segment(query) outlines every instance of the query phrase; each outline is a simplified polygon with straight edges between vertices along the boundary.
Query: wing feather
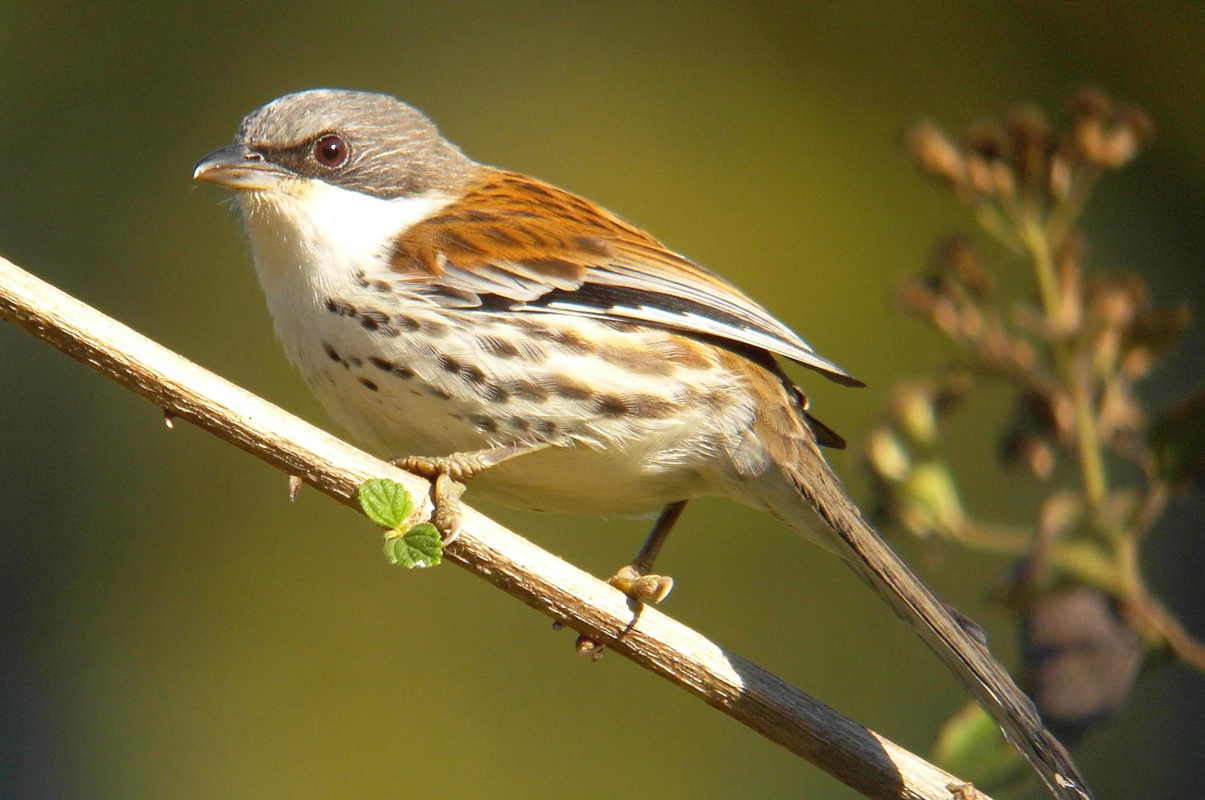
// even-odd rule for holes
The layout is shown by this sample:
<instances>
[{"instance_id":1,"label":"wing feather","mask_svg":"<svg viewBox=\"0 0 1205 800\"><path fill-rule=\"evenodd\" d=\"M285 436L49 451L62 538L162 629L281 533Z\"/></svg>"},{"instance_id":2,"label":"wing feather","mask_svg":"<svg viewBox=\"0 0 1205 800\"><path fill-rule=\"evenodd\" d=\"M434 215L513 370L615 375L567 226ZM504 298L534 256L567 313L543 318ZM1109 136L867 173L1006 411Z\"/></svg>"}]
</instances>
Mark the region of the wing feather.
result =
<instances>
[{"instance_id":1,"label":"wing feather","mask_svg":"<svg viewBox=\"0 0 1205 800\"><path fill-rule=\"evenodd\" d=\"M643 231L586 200L520 174L486 168L462 198L434 216L412 226L399 237L391 263L399 274L450 293L458 307L487 306L496 308L500 301L515 309L621 319L660 326L688 334L703 335L769 351L816 370L838 383L861 386L861 382L816 352L798 336L728 282L663 245Z\"/></svg>"}]
</instances>

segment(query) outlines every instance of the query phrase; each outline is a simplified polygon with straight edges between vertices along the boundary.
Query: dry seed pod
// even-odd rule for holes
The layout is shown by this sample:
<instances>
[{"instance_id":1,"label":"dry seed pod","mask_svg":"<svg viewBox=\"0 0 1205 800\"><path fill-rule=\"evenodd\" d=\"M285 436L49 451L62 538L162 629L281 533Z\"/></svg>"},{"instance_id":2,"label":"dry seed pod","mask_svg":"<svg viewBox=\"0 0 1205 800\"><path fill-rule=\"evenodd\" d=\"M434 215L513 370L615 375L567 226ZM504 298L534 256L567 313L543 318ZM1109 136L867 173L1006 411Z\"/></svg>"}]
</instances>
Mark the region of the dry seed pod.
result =
<instances>
[{"instance_id":1,"label":"dry seed pod","mask_svg":"<svg viewBox=\"0 0 1205 800\"><path fill-rule=\"evenodd\" d=\"M1052 474L1056 461L1055 453L1048 441L1029 432L1015 431L1005 436L1002 444L1001 453L1005 463L1023 468L1040 480L1046 480Z\"/></svg>"},{"instance_id":2,"label":"dry seed pod","mask_svg":"<svg viewBox=\"0 0 1205 800\"><path fill-rule=\"evenodd\" d=\"M911 469L911 461L906 450L895 435L888 428L879 428L873 432L867 440L865 447L865 457L875 474L887 481L898 483L906 479Z\"/></svg>"},{"instance_id":3,"label":"dry seed pod","mask_svg":"<svg viewBox=\"0 0 1205 800\"><path fill-rule=\"evenodd\" d=\"M1044 192L1049 183L1049 161L1051 152L1055 149L1055 143L1051 138L1048 121L1041 110L1032 106L1019 106L1009 111L1003 122L1009 138L1011 162L1020 184L1028 192Z\"/></svg>"},{"instance_id":4,"label":"dry seed pod","mask_svg":"<svg viewBox=\"0 0 1205 800\"><path fill-rule=\"evenodd\" d=\"M939 128L930 122L925 121L912 126L905 134L904 140L906 148L922 171L935 176L956 187L964 183L966 170L961 153Z\"/></svg>"},{"instance_id":5,"label":"dry seed pod","mask_svg":"<svg viewBox=\"0 0 1205 800\"><path fill-rule=\"evenodd\" d=\"M993 287L993 280L983 263L976 248L967 236L951 236L938 245L934 258L935 265L944 272L955 276L967 289L974 298L982 301L990 297Z\"/></svg>"},{"instance_id":6,"label":"dry seed pod","mask_svg":"<svg viewBox=\"0 0 1205 800\"><path fill-rule=\"evenodd\" d=\"M1149 141L1154 129L1149 118L1142 110L1129 106L1116 104L1100 90L1089 87L1079 90L1071 96L1066 106L1072 119L1072 140L1084 160L1100 168L1115 169L1122 166L1132 159L1139 147Z\"/></svg>"}]
</instances>

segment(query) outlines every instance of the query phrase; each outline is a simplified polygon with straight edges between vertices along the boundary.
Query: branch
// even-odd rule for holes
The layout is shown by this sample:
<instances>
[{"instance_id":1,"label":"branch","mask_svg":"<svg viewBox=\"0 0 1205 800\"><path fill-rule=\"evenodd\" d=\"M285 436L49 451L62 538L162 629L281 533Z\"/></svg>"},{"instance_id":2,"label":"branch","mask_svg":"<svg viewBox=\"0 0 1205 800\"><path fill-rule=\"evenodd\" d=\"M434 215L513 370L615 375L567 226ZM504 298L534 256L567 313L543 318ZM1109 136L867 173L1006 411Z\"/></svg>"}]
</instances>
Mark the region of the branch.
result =
<instances>
[{"instance_id":1,"label":"branch","mask_svg":"<svg viewBox=\"0 0 1205 800\"><path fill-rule=\"evenodd\" d=\"M654 609L633 603L625 595L466 507L461 535L445 550L445 557L540 611L678 685L776 743L807 760L868 797L885 800L988 800L985 795L736 655L726 651ZM172 416L185 419L354 509L357 487L370 478L388 477L404 485L414 497L427 498L428 483L356 449L192 363L0 258L0 316L153 402ZM428 502L415 513L429 513Z\"/></svg>"}]
</instances>

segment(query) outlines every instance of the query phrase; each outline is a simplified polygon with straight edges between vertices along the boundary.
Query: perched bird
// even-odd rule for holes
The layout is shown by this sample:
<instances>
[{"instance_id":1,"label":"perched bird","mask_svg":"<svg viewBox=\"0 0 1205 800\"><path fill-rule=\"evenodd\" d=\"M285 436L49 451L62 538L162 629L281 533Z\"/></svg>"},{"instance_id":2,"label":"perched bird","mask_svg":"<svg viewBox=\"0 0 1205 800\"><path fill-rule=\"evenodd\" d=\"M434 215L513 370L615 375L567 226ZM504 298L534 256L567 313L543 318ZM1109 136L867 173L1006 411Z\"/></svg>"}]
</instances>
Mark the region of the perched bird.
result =
<instances>
[{"instance_id":1,"label":"perched bird","mask_svg":"<svg viewBox=\"0 0 1205 800\"><path fill-rule=\"evenodd\" d=\"M866 523L824 460L818 444L841 445L840 438L808 415L806 397L775 360L785 357L842 384L861 385L726 281L668 249L646 232L586 200L532 178L475 163L444 138L422 113L388 95L325 89L284 95L245 117L232 145L213 151L196 165L194 177L231 189L237 197L277 336L291 361L332 416L366 444L435 480L440 527L455 529L459 482L472 477L473 492L524 509L617 515L663 514L650 541L620 585L639 598L664 593L666 582L646 580L652 557L687 499L721 495L762 511L838 555L912 626L991 714L1060 799L1081 800L1090 797L1074 765L970 625L936 598Z\"/></svg>"}]
</instances>

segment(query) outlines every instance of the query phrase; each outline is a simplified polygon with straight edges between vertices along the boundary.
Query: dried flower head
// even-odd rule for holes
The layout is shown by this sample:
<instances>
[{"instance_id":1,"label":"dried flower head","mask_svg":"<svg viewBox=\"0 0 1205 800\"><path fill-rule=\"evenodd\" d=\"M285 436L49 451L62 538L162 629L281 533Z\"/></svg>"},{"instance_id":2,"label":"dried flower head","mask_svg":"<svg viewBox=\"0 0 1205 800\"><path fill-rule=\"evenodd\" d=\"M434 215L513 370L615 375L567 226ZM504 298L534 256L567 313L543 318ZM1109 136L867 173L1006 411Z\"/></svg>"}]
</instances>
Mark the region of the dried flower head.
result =
<instances>
[{"instance_id":1,"label":"dried flower head","mask_svg":"<svg viewBox=\"0 0 1205 800\"><path fill-rule=\"evenodd\" d=\"M974 245L968 237L960 235L950 237L939 244L934 258L935 266L944 273L952 275L963 284L975 300L983 301L990 297L993 287L993 280Z\"/></svg>"},{"instance_id":2,"label":"dried flower head","mask_svg":"<svg viewBox=\"0 0 1205 800\"><path fill-rule=\"evenodd\" d=\"M1016 106L1005 115L1004 125L1008 138L1009 160L1020 185L1029 193L1044 193L1050 185L1049 172L1051 155L1057 148L1057 140L1052 136L1047 118L1041 110L1033 106Z\"/></svg>"},{"instance_id":3,"label":"dried flower head","mask_svg":"<svg viewBox=\"0 0 1205 800\"><path fill-rule=\"evenodd\" d=\"M1006 595L1027 613L1026 640L1034 696L1044 712L1076 726L1120 707L1141 661L1143 642L1163 646L1205 672L1205 645L1194 641L1148 594L1133 553L1136 540L1156 521L1173 487L1205 476L1205 392L1155 421L1145 436L1147 414L1134 392L1135 382L1175 345L1189 319L1187 305L1154 308L1145 282L1135 273L1087 273L1088 252L1076 222L1096 181L1107 170L1124 166L1152 134L1146 114L1088 87L1073 94L1066 104L1069 130L1058 131L1038 108L1015 106L999 121L979 122L953 141L931 123L918 124L907 136L908 147L920 168L946 183L1011 257L994 271L1021 263L1032 270L1034 293L1019 302L1003 297L979 253L966 236L941 242L926 273L904 280L898 294L902 307L925 319L959 348L953 364L931 377L902 384L885 409L882 423L867 443L866 456L881 511L918 537L947 538L979 548L1027 554ZM939 454L940 428L946 410L963 402L978 384L1004 383L1017 399L999 450L1004 459L1046 482L1048 495L1035 517L1036 535L1003 540L993 526L976 522L962 505L952 471ZM1136 464L1141 471L1114 469L1120 459ZM1126 614L1117 618L1114 598Z\"/></svg>"},{"instance_id":4,"label":"dried flower head","mask_svg":"<svg viewBox=\"0 0 1205 800\"><path fill-rule=\"evenodd\" d=\"M923 120L907 131L904 140L906 149L912 156L919 168L955 187L961 186L965 180L965 165L961 152L935 124Z\"/></svg>"},{"instance_id":5,"label":"dried flower head","mask_svg":"<svg viewBox=\"0 0 1205 800\"><path fill-rule=\"evenodd\" d=\"M1053 472L1056 462L1055 452L1049 441L1026 431L1014 431L1003 438L1001 445L1001 456L1005 464L1023 468L1040 480L1047 480Z\"/></svg>"},{"instance_id":6,"label":"dried flower head","mask_svg":"<svg viewBox=\"0 0 1205 800\"><path fill-rule=\"evenodd\" d=\"M1153 127L1147 114L1139 108L1115 102L1097 88L1085 87L1074 93L1067 102L1067 111L1072 120L1072 139L1079 153L1087 162L1104 169L1115 169L1129 163L1141 145L1149 141L1153 133Z\"/></svg>"}]
</instances>

